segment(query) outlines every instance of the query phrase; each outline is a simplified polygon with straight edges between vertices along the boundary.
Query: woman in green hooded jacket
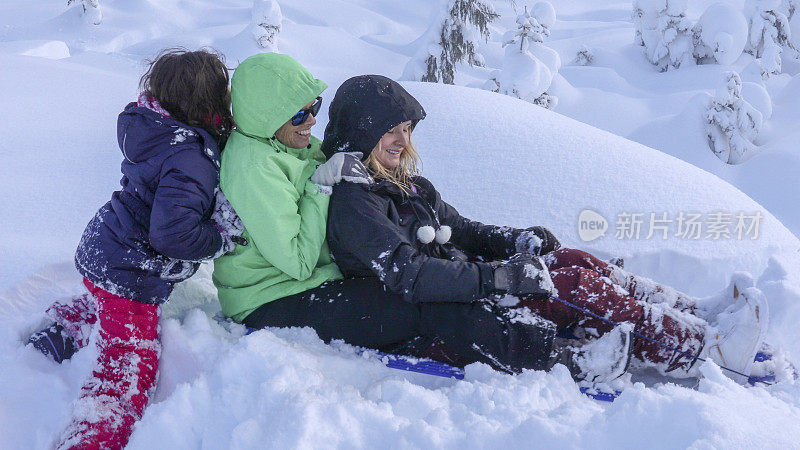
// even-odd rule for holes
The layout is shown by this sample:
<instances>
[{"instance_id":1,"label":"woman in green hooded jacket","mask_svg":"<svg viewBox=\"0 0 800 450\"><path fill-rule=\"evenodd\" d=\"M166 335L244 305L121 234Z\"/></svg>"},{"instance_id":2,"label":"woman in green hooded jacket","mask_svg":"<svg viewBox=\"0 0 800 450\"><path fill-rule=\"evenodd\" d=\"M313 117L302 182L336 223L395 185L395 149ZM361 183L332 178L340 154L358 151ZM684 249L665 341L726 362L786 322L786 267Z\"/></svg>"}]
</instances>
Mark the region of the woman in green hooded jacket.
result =
<instances>
[{"instance_id":1,"label":"woman in green hooded jacket","mask_svg":"<svg viewBox=\"0 0 800 450\"><path fill-rule=\"evenodd\" d=\"M321 141L310 134L310 128L316 123L315 116L321 105L321 93L328 87L291 57L281 54L263 53L249 57L238 66L232 78L231 90L233 117L237 127L228 140L221 162L220 187L243 222L246 245L237 245L234 251L215 260L213 279L224 314L240 323L254 310L263 304L317 287L328 280L342 279L342 275L331 260L325 239L328 208L331 186L343 178L355 182L369 182L369 176L358 158L349 154L337 160L327 161L320 149Z\"/></svg>"}]
</instances>

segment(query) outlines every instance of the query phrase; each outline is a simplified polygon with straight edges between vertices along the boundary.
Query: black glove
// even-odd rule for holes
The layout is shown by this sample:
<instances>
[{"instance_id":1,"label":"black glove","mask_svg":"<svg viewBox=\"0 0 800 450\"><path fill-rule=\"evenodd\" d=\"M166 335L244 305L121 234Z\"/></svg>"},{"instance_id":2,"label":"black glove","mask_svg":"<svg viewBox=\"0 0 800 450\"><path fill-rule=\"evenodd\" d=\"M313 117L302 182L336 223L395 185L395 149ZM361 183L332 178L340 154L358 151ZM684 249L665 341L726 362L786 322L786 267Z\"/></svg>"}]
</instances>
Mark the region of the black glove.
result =
<instances>
[{"instance_id":1,"label":"black glove","mask_svg":"<svg viewBox=\"0 0 800 450\"><path fill-rule=\"evenodd\" d=\"M543 255L559 249L561 245L557 238L545 227L538 226L534 226L521 231L517 236L515 240L515 248L518 253L529 253L535 255Z\"/></svg>"},{"instance_id":2,"label":"black glove","mask_svg":"<svg viewBox=\"0 0 800 450\"><path fill-rule=\"evenodd\" d=\"M507 262L495 266L494 273L495 289L514 295L533 295L543 298L550 296L554 290L554 286L547 268L541 258L530 254L518 253Z\"/></svg>"}]
</instances>

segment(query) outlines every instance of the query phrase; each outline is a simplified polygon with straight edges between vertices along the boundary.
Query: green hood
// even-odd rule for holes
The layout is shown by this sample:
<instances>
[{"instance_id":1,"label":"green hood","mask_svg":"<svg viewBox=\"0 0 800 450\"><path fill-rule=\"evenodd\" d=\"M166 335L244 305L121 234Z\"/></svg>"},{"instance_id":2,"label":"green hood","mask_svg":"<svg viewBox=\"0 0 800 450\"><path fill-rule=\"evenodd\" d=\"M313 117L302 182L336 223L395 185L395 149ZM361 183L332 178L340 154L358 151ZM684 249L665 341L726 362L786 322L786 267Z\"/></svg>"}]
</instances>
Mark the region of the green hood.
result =
<instances>
[{"instance_id":1,"label":"green hood","mask_svg":"<svg viewBox=\"0 0 800 450\"><path fill-rule=\"evenodd\" d=\"M237 67L232 78L231 90L233 118L238 129L246 135L264 138L271 138L279 128L305 106L311 102L327 88L327 84L320 80L314 78L312 74L295 60L287 55L274 53L261 53L249 57Z\"/></svg>"}]
</instances>

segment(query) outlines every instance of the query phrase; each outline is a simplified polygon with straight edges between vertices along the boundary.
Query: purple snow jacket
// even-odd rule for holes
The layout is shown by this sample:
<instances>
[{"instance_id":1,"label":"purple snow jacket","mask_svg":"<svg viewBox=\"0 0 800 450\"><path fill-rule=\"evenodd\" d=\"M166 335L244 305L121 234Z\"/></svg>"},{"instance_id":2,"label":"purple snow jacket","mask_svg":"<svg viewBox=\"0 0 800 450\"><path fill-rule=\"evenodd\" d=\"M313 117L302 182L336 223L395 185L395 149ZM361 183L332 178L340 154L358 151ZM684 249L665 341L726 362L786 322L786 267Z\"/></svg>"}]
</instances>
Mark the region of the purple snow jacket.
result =
<instances>
[{"instance_id":1,"label":"purple snow jacket","mask_svg":"<svg viewBox=\"0 0 800 450\"><path fill-rule=\"evenodd\" d=\"M123 155L121 189L113 193L110 201L101 207L85 229L75 256L76 269L90 282L113 294L145 303L163 303L168 299L174 284L191 276L197 269L201 260L210 258L222 247L222 238L210 219L219 175L220 151L214 138L203 129L192 127L131 102L118 117L118 142Z\"/></svg>"}]
</instances>

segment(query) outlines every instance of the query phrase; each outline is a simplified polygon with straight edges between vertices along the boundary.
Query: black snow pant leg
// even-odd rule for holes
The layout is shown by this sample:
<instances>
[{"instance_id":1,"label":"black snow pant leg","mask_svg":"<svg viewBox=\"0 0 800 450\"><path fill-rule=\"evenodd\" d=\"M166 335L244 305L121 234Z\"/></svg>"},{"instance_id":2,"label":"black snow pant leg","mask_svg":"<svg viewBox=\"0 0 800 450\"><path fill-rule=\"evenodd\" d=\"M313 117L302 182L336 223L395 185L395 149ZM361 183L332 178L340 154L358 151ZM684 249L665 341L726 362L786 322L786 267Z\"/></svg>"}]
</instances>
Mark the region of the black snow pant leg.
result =
<instances>
[{"instance_id":1,"label":"black snow pant leg","mask_svg":"<svg viewBox=\"0 0 800 450\"><path fill-rule=\"evenodd\" d=\"M408 303L400 296L389 292L378 278L359 278L328 282L316 288L264 304L246 317L243 323L252 328L275 327L299 327L308 326L314 328L321 339L327 342L338 338L352 345L391 352L418 337L422 337L424 342L440 341L464 363L483 362L498 370L513 373L526 369L549 369L556 327L551 322L540 319L527 321L511 318L508 309L496 306L493 302L484 300L467 303L440 302L416 304Z\"/></svg>"},{"instance_id":2,"label":"black snow pant leg","mask_svg":"<svg viewBox=\"0 0 800 450\"><path fill-rule=\"evenodd\" d=\"M506 308L499 307L491 300L479 300L468 303L426 303L421 305L422 322L420 327L423 334L431 334L443 341L448 348L468 361L485 363L496 369L509 373L517 373L524 369L544 370L552 367L556 326L552 322L536 317L524 319L515 316Z\"/></svg>"},{"instance_id":3,"label":"black snow pant leg","mask_svg":"<svg viewBox=\"0 0 800 450\"><path fill-rule=\"evenodd\" d=\"M249 314L242 323L251 328L278 327L301 327L308 326L316 330L319 337L326 342L339 338L352 345L381 350L394 345L409 341L420 334L419 324L420 320L419 309L414 305L403 300L401 296L389 292L378 278L358 278L335 281L329 281L316 288L266 303Z\"/></svg>"}]
</instances>

